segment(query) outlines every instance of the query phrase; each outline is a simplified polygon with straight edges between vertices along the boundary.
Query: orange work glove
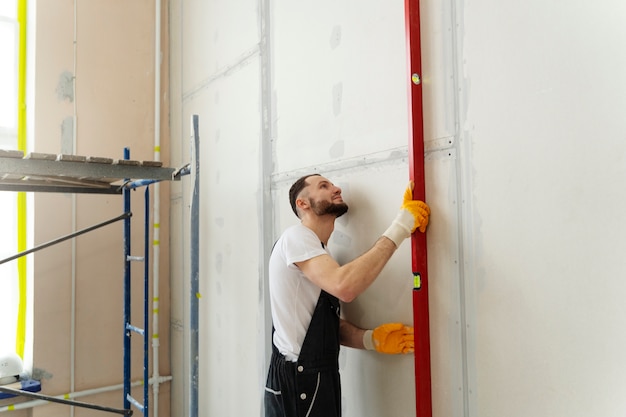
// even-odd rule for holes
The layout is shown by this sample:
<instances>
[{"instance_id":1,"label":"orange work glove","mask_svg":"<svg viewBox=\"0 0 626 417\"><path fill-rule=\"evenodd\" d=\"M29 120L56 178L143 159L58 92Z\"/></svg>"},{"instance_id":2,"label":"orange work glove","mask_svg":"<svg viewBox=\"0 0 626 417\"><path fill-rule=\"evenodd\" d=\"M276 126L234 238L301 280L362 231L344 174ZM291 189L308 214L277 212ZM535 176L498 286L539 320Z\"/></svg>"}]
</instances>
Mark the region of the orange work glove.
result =
<instances>
[{"instance_id":1,"label":"orange work glove","mask_svg":"<svg viewBox=\"0 0 626 417\"><path fill-rule=\"evenodd\" d=\"M417 229L424 233L429 222L430 208L425 202L418 200L413 200L413 192L414 184L411 180L405 191L402 205L398 214L390 226L383 234L395 243L397 247Z\"/></svg>"},{"instance_id":2,"label":"orange work glove","mask_svg":"<svg viewBox=\"0 0 626 417\"><path fill-rule=\"evenodd\" d=\"M388 323L379 326L373 330L366 330L363 338L363 342L366 349L371 350L375 350L381 353L394 354L405 353L412 353L414 350L414 331L413 327L407 326L401 323Z\"/></svg>"}]
</instances>

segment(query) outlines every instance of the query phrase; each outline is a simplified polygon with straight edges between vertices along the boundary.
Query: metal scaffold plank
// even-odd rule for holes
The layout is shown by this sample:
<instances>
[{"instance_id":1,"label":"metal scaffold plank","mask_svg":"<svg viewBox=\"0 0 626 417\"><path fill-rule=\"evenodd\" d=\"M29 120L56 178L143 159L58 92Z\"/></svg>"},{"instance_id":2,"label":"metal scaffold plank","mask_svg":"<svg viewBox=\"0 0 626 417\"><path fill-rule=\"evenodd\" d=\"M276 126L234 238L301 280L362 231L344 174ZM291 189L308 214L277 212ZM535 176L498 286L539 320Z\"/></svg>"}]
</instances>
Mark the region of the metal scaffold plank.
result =
<instances>
[{"instance_id":1,"label":"metal scaffold plank","mask_svg":"<svg viewBox=\"0 0 626 417\"><path fill-rule=\"evenodd\" d=\"M160 162L154 161L134 161L114 160L109 158L68 155L58 155L35 153L30 154L24 158L20 152L1 151L0 156L0 190L16 191L21 186L27 187L29 191L59 191L68 192L68 188L82 193L86 189L101 189L104 193L111 192L111 184L126 179L165 180L177 180L174 168L162 167Z\"/></svg>"}]
</instances>

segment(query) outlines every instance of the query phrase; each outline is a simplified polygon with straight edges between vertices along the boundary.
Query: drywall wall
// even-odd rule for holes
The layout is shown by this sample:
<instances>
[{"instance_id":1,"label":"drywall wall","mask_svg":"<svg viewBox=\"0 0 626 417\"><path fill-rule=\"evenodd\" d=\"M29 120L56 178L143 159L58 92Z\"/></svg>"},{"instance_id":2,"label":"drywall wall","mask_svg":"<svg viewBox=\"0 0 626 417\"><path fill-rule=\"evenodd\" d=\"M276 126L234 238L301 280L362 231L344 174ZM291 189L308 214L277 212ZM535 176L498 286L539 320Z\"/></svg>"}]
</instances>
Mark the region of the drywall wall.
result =
<instances>
[{"instance_id":1,"label":"drywall wall","mask_svg":"<svg viewBox=\"0 0 626 417\"><path fill-rule=\"evenodd\" d=\"M619 53L626 37L622 23L626 9L620 0L573 3L532 1L522 3L449 0L421 2L425 130L426 197L433 210L428 236L433 402L433 416L622 416L624 383L619 373L624 366L622 252L625 248L624 179L624 55ZM262 387L267 364L269 328L265 271L268 249L281 230L296 221L287 204L286 191L295 178L312 171L323 173L341 186L352 209L339 222L330 247L341 261L348 261L369 247L393 217L408 176L406 145L408 138L403 3L324 1L308 4L266 1L205 2L171 1L172 25L172 68L172 136L181 138L177 157L184 161L188 146L190 114L200 114L203 168L201 302L200 415L261 415ZM415 415L412 359L343 349L341 359L345 416ZM410 259L406 242L371 288L343 310L346 317L368 328L386 320L410 321ZM174 324L182 323L175 358L184 356L185 296L181 285L181 301L174 309ZM187 385L173 394L173 414L185 415ZM188 192L181 187L171 201L184 218ZM183 361L176 364L185 378Z\"/></svg>"},{"instance_id":2,"label":"drywall wall","mask_svg":"<svg viewBox=\"0 0 626 417\"><path fill-rule=\"evenodd\" d=\"M190 119L192 114L200 114L200 237L200 343L199 408L204 415L247 415L259 413L258 394L261 388L258 378L264 363L258 351L265 325L259 314L259 268L260 214L260 132L261 123L259 82L260 66L258 39L257 14L253 7L243 7L215 2L171 3L171 11L173 44L182 46L179 50L173 49L172 61L180 64L179 68L172 68L173 113L172 134L180 140L179 147L173 147L172 162L188 160L190 149ZM174 334L180 336L178 342L174 339L173 352L176 364L183 366L173 370L176 381L172 415L186 415L189 411L188 370L183 367L189 362L189 352L184 340L189 311L184 307L189 295L188 288L173 289L173 312ZM173 213L187 214L189 201L187 183L175 184L172 200ZM185 242L188 231L186 224L174 238ZM249 393L251 398L243 401L240 393Z\"/></svg>"},{"instance_id":3,"label":"drywall wall","mask_svg":"<svg viewBox=\"0 0 626 417\"><path fill-rule=\"evenodd\" d=\"M408 141L406 67L402 2L392 5L373 2L359 5L359 14L349 3L337 4L329 2L308 5L276 4L274 8L273 70L275 81L276 135L274 149L275 235L297 220L289 208L287 193L290 186L300 175L318 171L342 187L345 199L351 206L349 213L339 221L328 247L342 264L351 260L369 248L386 228L395 215L408 179L406 151ZM415 409L413 356L384 356L374 353L343 349L340 359L343 388L343 408L345 416L412 415ZM408 242L393 258L374 285L354 302L343 307L345 317L360 327L371 328L388 321L412 323L412 278Z\"/></svg>"},{"instance_id":4,"label":"drywall wall","mask_svg":"<svg viewBox=\"0 0 626 417\"><path fill-rule=\"evenodd\" d=\"M201 239L200 392L200 415L261 415L271 325L266 295L266 264L270 246L282 229L295 222L285 192L300 175L314 171L322 173L340 185L352 209L339 222L330 246L341 262L346 262L368 249L396 215L408 177L408 117L403 4L317 2L309 5L250 1L227 6L219 2L174 2L171 7L172 31L172 61L182 65L172 68L172 136L181 138L180 150L173 147L172 161L188 156L191 113L200 115L201 156ZM429 233L435 247L431 275L443 277L434 288L433 358L446 365L433 371L438 411L463 410L462 379L461 314L457 248L457 174L455 161L453 104L449 82L433 82L453 79L444 72L429 80L428 98L438 110L430 112L437 121L428 124L428 170L436 173L440 184L430 192L435 213ZM413 356L383 356L345 348L341 354L345 415L413 415L415 407ZM378 282L352 304L343 306L345 317L366 328L390 321L412 322L410 254L408 241L385 269ZM186 288L180 284L174 303L174 323L181 324L175 357L185 378L188 349L185 345ZM188 387L174 387L173 409L179 414L188 413ZM172 197L173 210L184 215L190 198L184 185ZM442 52L437 50L437 61L429 65L446 70ZM450 30L444 23L433 24L431 31ZM444 10L434 9L431 13L450 18ZM184 229L176 239L184 240Z\"/></svg>"},{"instance_id":5,"label":"drywall wall","mask_svg":"<svg viewBox=\"0 0 626 417\"><path fill-rule=\"evenodd\" d=\"M618 51L626 38L626 30L621 23L626 15L626 4L612 0L597 2L498 2L467 2L461 14L464 18L463 43L464 111L463 129L468 151L464 158L473 174L465 197L471 201L473 214L466 219L471 232L463 246L469 253L473 308L475 316L470 362L475 390L470 406L474 415L487 416L557 415L562 416L623 415L626 409L623 393L626 386L620 372L625 363L623 281L626 220L624 179L626 84L622 76L626 67L626 56Z\"/></svg>"}]
</instances>

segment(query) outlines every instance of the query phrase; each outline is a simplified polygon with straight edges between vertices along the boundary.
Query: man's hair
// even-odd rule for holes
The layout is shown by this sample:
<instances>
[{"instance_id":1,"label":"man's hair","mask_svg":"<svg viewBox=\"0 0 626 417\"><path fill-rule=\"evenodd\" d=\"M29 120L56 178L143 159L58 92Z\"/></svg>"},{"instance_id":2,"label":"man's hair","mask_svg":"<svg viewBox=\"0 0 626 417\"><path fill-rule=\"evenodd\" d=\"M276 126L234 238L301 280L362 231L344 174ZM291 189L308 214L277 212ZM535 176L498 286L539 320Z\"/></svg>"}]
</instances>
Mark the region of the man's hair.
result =
<instances>
[{"instance_id":1,"label":"man's hair","mask_svg":"<svg viewBox=\"0 0 626 417\"><path fill-rule=\"evenodd\" d=\"M304 176L303 176L296 181L291 187L289 191L289 198L292 209L295 215L299 218L296 202L298 196L303 189L308 185L309 185L306 181L309 177L314 176L320 176L320 174L309 174Z\"/></svg>"}]
</instances>

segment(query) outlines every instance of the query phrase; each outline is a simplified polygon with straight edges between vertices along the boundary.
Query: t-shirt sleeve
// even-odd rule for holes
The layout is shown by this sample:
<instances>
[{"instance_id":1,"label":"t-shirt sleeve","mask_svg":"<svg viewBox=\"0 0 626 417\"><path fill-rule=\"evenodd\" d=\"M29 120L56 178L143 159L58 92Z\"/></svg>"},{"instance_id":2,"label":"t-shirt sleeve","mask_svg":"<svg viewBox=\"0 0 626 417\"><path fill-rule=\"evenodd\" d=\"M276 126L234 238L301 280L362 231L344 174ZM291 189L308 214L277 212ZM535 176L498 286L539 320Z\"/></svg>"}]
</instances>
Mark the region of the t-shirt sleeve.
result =
<instances>
[{"instance_id":1,"label":"t-shirt sleeve","mask_svg":"<svg viewBox=\"0 0 626 417\"><path fill-rule=\"evenodd\" d=\"M285 255L285 260L288 265L298 262L302 262L327 253L323 247L322 247L318 237L313 231L304 227L298 227L291 230L283 236L282 244Z\"/></svg>"}]
</instances>

